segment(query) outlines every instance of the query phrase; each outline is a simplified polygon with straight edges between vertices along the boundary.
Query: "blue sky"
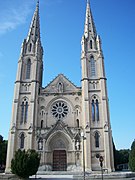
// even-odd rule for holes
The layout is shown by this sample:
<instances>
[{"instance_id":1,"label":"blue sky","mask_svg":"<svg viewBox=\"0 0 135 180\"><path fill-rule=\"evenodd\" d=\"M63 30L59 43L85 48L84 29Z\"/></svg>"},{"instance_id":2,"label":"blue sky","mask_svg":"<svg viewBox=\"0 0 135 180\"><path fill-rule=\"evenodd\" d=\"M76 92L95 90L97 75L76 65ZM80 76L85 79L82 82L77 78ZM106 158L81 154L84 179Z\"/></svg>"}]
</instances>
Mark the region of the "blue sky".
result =
<instances>
[{"instance_id":1,"label":"blue sky","mask_svg":"<svg viewBox=\"0 0 135 180\"><path fill-rule=\"evenodd\" d=\"M117 149L126 148L130 148L132 142L135 138L135 103L134 105L135 97L135 15L134 11L135 5L135 0L91 0L91 7L98 34L100 34L102 40L102 44L105 60L105 65L107 80L112 131L115 144ZM57 74L62 73L70 79L76 86L81 86L81 67L80 63L81 43L81 38L83 34L84 26L86 4L86 0L40 0L41 37L44 50L44 71L43 86L47 85ZM0 70L0 100L1 104L0 109L0 133L6 139L8 138L8 134L10 123L12 108L12 103L14 88L14 84L16 76L17 64L23 39L26 38L36 4L36 1L32 0L7 0L0 2L0 63L1 61Z\"/></svg>"}]
</instances>

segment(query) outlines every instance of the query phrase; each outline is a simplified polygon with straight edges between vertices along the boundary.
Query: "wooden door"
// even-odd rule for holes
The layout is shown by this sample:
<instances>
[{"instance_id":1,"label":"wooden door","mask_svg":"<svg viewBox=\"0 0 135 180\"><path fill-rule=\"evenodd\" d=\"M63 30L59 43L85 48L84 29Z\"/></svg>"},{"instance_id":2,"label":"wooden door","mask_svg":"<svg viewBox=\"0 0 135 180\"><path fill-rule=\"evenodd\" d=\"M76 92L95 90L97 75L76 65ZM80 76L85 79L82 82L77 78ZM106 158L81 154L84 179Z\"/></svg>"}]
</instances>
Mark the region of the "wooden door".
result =
<instances>
[{"instance_id":1,"label":"wooden door","mask_svg":"<svg viewBox=\"0 0 135 180\"><path fill-rule=\"evenodd\" d=\"M66 151L64 150L54 150L53 155L53 171L66 171L67 169L67 160Z\"/></svg>"}]
</instances>

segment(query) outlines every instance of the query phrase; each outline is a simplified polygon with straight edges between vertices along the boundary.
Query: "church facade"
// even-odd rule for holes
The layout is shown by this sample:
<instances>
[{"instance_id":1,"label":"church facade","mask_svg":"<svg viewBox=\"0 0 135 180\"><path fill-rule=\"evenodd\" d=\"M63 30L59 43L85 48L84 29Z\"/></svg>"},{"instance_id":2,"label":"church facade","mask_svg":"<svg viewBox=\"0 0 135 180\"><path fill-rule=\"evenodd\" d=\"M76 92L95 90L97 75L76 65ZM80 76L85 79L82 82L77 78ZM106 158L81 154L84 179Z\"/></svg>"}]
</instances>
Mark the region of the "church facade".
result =
<instances>
[{"instance_id":1,"label":"church facade","mask_svg":"<svg viewBox=\"0 0 135 180\"><path fill-rule=\"evenodd\" d=\"M102 156L104 160L102 166L110 172L114 170L113 154L112 135L110 121L107 90L104 61L101 45L101 40L99 35L97 34L93 19L89 1L87 3L85 23L84 32L81 43L82 48L81 57L81 66L82 70L81 87L76 86L62 74L60 74L45 87L42 87L43 65L43 49L40 38L39 5L38 1L33 17L27 38L23 42L19 59L16 79L15 84L12 112L11 123L9 134L7 158L6 172L10 172L11 166L11 161L14 156L15 151L19 149L35 149L41 156L39 171L82 171L85 164L86 171L96 171L100 170L99 156Z\"/></svg>"}]
</instances>

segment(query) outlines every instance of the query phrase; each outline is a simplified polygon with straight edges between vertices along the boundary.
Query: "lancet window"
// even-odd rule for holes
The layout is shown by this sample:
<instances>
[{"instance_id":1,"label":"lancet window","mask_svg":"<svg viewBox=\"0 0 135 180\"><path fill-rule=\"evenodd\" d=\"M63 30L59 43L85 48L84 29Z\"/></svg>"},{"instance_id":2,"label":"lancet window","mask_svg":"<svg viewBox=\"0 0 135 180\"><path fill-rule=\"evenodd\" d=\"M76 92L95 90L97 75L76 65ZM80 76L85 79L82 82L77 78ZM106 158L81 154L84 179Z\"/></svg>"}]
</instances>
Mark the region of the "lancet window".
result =
<instances>
[{"instance_id":1,"label":"lancet window","mask_svg":"<svg viewBox=\"0 0 135 180\"><path fill-rule=\"evenodd\" d=\"M30 79L31 67L31 61L32 60L28 59L26 69L26 79Z\"/></svg>"},{"instance_id":2,"label":"lancet window","mask_svg":"<svg viewBox=\"0 0 135 180\"><path fill-rule=\"evenodd\" d=\"M77 126L78 129L80 127L79 120L79 119L76 120Z\"/></svg>"},{"instance_id":3,"label":"lancet window","mask_svg":"<svg viewBox=\"0 0 135 180\"><path fill-rule=\"evenodd\" d=\"M91 106L92 109L92 120L95 121L95 104L93 99L91 104L92 108Z\"/></svg>"},{"instance_id":4,"label":"lancet window","mask_svg":"<svg viewBox=\"0 0 135 180\"><path fill-rule=\"evenodd\" d=\"M44 125L44 121L42 119L41 121L41 129L42 129Z\"/></svg>"},{"instance_id":5,"label":"lancet window","mask_svg":"<svg viewBox=\"0 0 135 180\"><path fill-rule=\"evenodd\" d=\"M93 77L96 75L95 65L95 61L93 56L91 56L90 59L90 76Z\"/></svg>"},{"instance_id":6,"label":"lancet window","mask_svg":"<svg viewBox=\"0 0 135 180\"><path fill-rule=\"evenodd\" d=\"M24 99L21 105L21 122L20 120L21 124L23 123L27 123L28 115L28 105L29 107L27 99Z\"/></svg>"},{"instance_id":7,"label":"lancet window","mask_svg":"<svg viewBox=\"0 0 135 180\"><path fill-rule=\"evenodd\" d=\"M91 104L91 111L92 121L99 121L99 102L96 96L95 95L92 99Z\"/></svg>"},{"instance_id":8,"label":"lancet window","mask_svg":"<svg viewBox=\"0 0 135 180\"><path fill-rule=\"evenodd\" d=\"M90 49L94 48L93 47L93 44L91 39L90 41Z\"/></svg>"},{"instance_id":9,"label":"lancet window","mask_svg":"<svg viewBox=\"0 0 135 180\"><path fill-rule=\"evenodd\" d=\"M96 105L95 103L96 107L96 120L99 121L99 103L97 99L96 100Z\"/></svg>"},{"instance_id":10,"label":"lancet window","mask_svg":"<svg viewBox=\"0 0 135 180\"><path fill-rule=\"evenodd\" d=\"M20 149L23 149L24 147L24 143L25 137L23 132L20 137Z\"/></svg>"},{"instance_id":11,"label":"lancet window","mask_svg":"<svg viewBox=\"0 0 135 180\"><path fill-rule=\"evenodd\" d=\"M94 135L95 141L95 147L98 148L99 148L99 140L100 136L98 132L95 132L95 137Z\"/></svg>"},{"instance_id":12,"label":"lancet window","mask_svg":"<svg viewBox=\"0 0 135 180\"><path fill-rule=\"evenodd\" d=\"M30 43L28 47L28 51L31 52L32 48L32 44Z\"/></svg>"},{"instance_id":13,"label":"lancet window","mask_svg":"<svg viewBox=\"0 0 135 180\"><path fill-rule=\"evenodd\" d=\"M45 111L44 106L42 106L40 112L41 119L42 117L43 119L45 115Z\"/></svg>"}]
</instances>

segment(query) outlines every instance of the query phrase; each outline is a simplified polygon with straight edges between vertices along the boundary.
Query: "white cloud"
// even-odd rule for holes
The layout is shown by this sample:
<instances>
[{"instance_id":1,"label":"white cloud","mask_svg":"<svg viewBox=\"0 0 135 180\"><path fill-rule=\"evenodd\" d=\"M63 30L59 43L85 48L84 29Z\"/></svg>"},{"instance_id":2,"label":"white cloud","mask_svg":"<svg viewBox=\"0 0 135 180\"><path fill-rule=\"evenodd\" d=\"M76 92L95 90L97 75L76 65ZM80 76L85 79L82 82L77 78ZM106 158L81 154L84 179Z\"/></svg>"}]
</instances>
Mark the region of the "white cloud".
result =
<instances>
[{"instance_id":1,"label":"white cloud","mask_svg":"<svg viewBox=\"0 0 135 180\"><path fill-rule=\"evenodd\" d=\"M0 34L3 34L14 29L18 26L25 23L29 13L31 12L31 7L32 3L25 2L21 7L17 7L11 8L11 7L7 9L2 11L2 13L1 13L3 18L0 19Z\"/></svg>"}]
</instances>

